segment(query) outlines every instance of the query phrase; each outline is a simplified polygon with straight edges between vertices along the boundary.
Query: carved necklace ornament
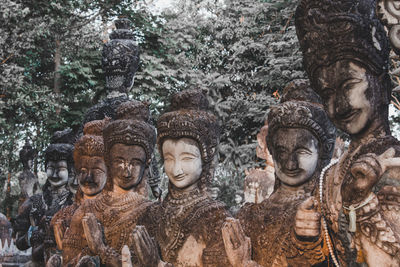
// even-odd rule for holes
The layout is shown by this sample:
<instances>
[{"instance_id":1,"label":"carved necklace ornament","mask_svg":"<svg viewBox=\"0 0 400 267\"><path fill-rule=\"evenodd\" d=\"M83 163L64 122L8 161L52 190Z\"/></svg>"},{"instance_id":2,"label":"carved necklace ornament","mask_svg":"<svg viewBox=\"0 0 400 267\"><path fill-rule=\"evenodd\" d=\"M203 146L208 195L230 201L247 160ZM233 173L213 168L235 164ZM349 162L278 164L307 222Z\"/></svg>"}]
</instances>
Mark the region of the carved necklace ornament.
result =
<instances>
[{"instance_id":1,"label":"carved necklace ornament","mask_svg":"<svg viewBox=\"0 0 400 267\"><path fill-rule=\"evenodd\" d=\"M396 234L392 230L382 216L380 212L387 205L385 201L379 202L377 196L372 192L360 203L354 203L353 206L358 207L353 211L357 214L351 215L346 209L350 204L343 204L341 189L347 181L353 179L351 170L357 160L365 155L367 151L371 151L371 147L380 147L375 152L377 153L386 147L390 147L399 142L391 136L384 136L376 138L368 138L357 147L352 149L345 153L339 161L332 161L321 174L319 192L323 216L326 239L328 238L328 226L333 240L327 242L335 246L338 257L336 261L336 266L346 266L355 260L357 252L360 253L361 247L350 246L359 235L361 233L370 238L374 244L387 253L395 257L400 249L399 245L395 238ZM378 185L374 187L374 192L379 192L378 195L383 200L386 192ZM354 227L353 219L357 225L357 233L350 235L346 234L347 231L351 233L351 228ZM400 202L394 201L388 205L395 206L392 210L398 209ZM333 259L332 253L334 252L333 246L330 250ZM324 176L328 179L323 183ZM336 164L336 168L331 168ZM364 210L370 211L365 213Z\"/></svg>"}]
</instances>

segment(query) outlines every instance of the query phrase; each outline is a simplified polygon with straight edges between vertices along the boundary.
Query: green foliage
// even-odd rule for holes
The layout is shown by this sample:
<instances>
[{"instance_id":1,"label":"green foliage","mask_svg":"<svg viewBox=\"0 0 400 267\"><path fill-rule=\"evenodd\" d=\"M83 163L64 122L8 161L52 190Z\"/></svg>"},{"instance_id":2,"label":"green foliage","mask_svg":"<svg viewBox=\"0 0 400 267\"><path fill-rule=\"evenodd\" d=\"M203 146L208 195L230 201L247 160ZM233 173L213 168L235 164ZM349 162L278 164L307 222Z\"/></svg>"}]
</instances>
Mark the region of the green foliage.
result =
<instances>
[{"instance_id":1,"label":"green foliage","mask_svg":"<svg viewBox=\"0 0 400 267\"><path fill-rule=\"evenodd\" d=\"M292 79L305 77L301 64L301 58L293 24L293 13L297 2L284 0L264 1L239 0L219 1L198 0L194 1L178 1L172 10L167 10L160 15L154 14L144 1L91 1L77 0L27 1L3 0L0 16L0 113L0 184L4 184L7 174L14 174L21 169L16 155L27 137L39 152L37 168L43 170L42 154L53 132L67 127L78 128L87 109L97 103L105 96L104 79L101 67L101 48L110 24L118 16L122 15L132 20L134 29L141 51L141 62L130 97L150 102L154 120L165 110L171 94L184 89L195 88L208 90L211 103L220 119L222 131L220 151L220 167L223 171L217 175L225 200L230 203L237 188L241 188L245 169L262 165L255 155L256 135L262 126L269 107L277 101L271 96L276 90L280 90ZM60 55L60 68L55 72L56 54ZM55 85L57 80L60 85L59 89Z\"/></svg>"}]
</instances>

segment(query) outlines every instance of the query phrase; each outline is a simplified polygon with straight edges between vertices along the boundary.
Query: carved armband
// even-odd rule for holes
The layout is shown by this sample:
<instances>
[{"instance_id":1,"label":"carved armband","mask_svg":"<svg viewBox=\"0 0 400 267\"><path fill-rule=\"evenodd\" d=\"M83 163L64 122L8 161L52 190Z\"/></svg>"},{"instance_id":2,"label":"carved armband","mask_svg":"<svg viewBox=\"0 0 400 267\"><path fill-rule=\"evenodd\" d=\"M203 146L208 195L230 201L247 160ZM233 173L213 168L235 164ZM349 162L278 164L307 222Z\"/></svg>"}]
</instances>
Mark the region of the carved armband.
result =
<instances>
[{"instance_id":1,"label":"carved armband","mask_svg":"<svg viewBox=\"0 0 400 267\"><path fill-rule=\"evenodd\" d=\"M304 258L311 266L316 264L324 261L326 256L323 249L323 238L320 234L317 240L313 242L303 241L299 240L296 235L293 228L291 231L289 243L285 249L286 256L290 261L297 262L296 258L302 258L301 262L304 262Z\"/></svg>"}]
</instances>

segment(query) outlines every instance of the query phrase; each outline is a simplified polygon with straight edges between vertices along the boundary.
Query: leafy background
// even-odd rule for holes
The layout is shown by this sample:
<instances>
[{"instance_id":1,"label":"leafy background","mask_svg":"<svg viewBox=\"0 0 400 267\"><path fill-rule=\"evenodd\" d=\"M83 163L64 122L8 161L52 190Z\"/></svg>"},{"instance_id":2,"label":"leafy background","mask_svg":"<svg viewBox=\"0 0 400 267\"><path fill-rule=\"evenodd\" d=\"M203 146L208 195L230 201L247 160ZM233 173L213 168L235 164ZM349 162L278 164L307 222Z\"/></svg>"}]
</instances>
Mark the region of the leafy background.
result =
<instances>
[{"instance_id":1,"label":"leafy background","mask_svg":"<svg viewBox=\"0 0 400 267\"><path fill-rule=\"evenodd\" d=\"M44 170L43 153L53 132L67 127L79 128L86 110L103 99L106 94L101 66L101 50L114 26L112 22L119 16L125 16L132 20L135 34L141 50L141 62L130 97L150 102L154 121L167 107L170 95L178 91L191 88L206 89L215 112L219 117L223 131L221 140L215 184L221 188L221 198L230 206L233 202L234 192L243 187L244 171L251 168L264 166L264 162L256 157L256 135L263 124L269 107L277 102L276 97L291 80L305 77L294 27L294 11L298 2L291 0L197 0L193 1L171 0L169 8L157 10L157 1L71 0L32 1L28 0L0 0L0 135L0 186L2 191L1 210L9 216L14 216L17 196L13 195L11 190L17 180L16 176L22 167L18 160L18 153L27 138L39 152L34 169L36 173Z\"/></svg>"}]
</instances>

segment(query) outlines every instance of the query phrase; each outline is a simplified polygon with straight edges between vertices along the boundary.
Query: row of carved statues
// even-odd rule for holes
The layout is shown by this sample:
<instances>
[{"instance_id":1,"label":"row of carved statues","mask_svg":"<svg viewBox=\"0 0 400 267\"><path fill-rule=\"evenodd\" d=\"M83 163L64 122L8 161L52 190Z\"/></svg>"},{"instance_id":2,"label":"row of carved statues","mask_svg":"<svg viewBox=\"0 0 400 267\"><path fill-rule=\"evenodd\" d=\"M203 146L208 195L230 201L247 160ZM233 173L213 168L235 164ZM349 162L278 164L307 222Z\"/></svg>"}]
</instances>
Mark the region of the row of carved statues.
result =
<instances>
[{"instance_id":1,"label":"row of carved statues","mask_svg":"<svg viewBox=\"0 0 400 267\"><path fill-rule=\"evenodd\" d=\"M260 203L248 203L235 212L235 217L227 211L224 204L210 197L210 183L214 176L215 162L221 130L217 119L209 109L206 93L198 90L186 90L173 95L167 112L161 115L153 127L148 104L127 98L139 60L138 48L133 42L128 20L120 18L103 51L103 65L110 94L105 100L88 111L80 137L76 140L67 132L57 133L45 153L47 180L42 194L33 195L22 204L13 226L17 246L22 250L32 247L32 262L38 266L176 266L363 266L400 266L400 143L391 134L388 121L388 109L392 88L388 69L390 46L386 30L376 14L376 0L301 0L296 11L295 23L309 81L293 82L278 104L270 109L267 119L268 130L265 139L273 160L276 178L273 193ZM169 182L166 197L150 202L147 192L148 185L158 199L161 194L152 161L155 146L160 153ZM336 127L350 136L349 148L339 159L331 160L335 145Z\"/></svg>"}]
</instances>

